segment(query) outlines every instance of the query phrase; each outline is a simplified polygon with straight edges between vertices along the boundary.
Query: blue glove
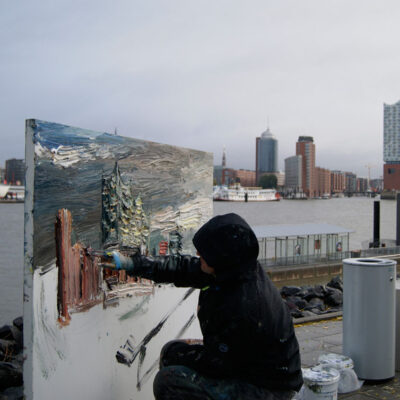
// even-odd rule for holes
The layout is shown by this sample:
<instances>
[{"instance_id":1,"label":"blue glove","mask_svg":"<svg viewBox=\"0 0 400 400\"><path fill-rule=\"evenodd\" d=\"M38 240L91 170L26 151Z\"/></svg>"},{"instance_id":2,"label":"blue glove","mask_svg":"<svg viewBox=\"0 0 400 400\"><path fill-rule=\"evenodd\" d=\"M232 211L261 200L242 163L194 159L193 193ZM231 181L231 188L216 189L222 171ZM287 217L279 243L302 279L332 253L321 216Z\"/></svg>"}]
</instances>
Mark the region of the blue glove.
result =
<instances>
[{"instance_id":1,"label":"blue glove","mask_svg":"<svg viewBox=\"0 0 400 400\"><path fill-rule=\"evenodd\" d=\"M125 270L129 273L133 273L134 271L134 263L132 258L123 255L117 251L113 251L112 254L113 260L117 270Z\"/></svg>"}]
</instances>

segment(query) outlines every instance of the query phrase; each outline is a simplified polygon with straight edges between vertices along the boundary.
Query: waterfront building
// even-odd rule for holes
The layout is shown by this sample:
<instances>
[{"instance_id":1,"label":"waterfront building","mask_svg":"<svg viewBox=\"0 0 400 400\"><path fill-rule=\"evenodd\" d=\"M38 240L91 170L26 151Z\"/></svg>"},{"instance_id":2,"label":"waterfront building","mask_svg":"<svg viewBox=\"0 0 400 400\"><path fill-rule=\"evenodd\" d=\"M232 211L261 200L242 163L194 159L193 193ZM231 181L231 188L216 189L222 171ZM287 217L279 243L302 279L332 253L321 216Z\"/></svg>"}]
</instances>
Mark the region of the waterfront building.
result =
<instances>
[{"instance_id":1,"label":"waterfront building","mask_svg":"<svg viewBox=\"0 0 400 400\"><path fill-rule=\"evenodd\" d=\"M349 193L353 193L357 192L357 175L351 172L345 172L346 185L346 189L345 191Z\"/></svg>"},{"instance_id":2,"label":"waterfront building","mask_svg":"<svg viewBox=\"0 0 400 400\"><path fill-rule=\"evenodd\" d=\"M391 105L387 104L384 104L384 139L383 158L385 163L384 166L384 190L400 190L400 100L396 103Z\"/></svg>"},{"instance_id":3,"label":"waterfront building","mask_svg":"<svg viewBox=\"0 0 400 400\"><path fill-rule=\"evenodd\" d=\"M271 172L278 172L277 168L278 162L278 142L268 127L267 130L261 134L261 136L256 138L256 178L257 184L259 179L264 173Z\"/></svg>"},{"instance_id":4,"label":"waterfront building","mask_svg":"<svg viewBox=\"0 0 400 400\"><path fill-rule=\"evenodd\" d=\"M298 140L296 143L296 155L302 155L302 178L303 192L309 197L315 197L316 193L315 170L315 145L313 142L313 137L309 136L299 136Z\"/></svg>"},{"instance_id":5,"label":"waterfront building","mask_svg":"<svg viewBox=\"0 0 400 400\"><path fill-rule=\"evenodd\" d=\"M382 178L379 178L375 179L370 179L370 188L374 191L381 192L383 189L383 180Z\"/></svg>"},{"instance_id":6,"label":"waterfront building","mask_svg":"<svg viewBox=\"0 0 400 400\"><path fill-rule=\"evenodd\" d=\"M364 193L365 193L369 190L368 183L368 179L366 178L357 178L357 192Z\"/></svg>"},{"instance_id":7,"label":"waterfront building","mask_svg":"<svg viewBox=\"0 0 400 400\"><path fill-rule=\"evenodd\" d=\"M302 155L295 155L285 159L285 193L298 193L302 191Z\"/></svg>"},{"instance_id":8,"label":"waterfront building","mask_svg":"<svg viewBox=\"0 0 400 400\"><path fill-rule=\"evenodd\" d=\"M252 187L256 186L255 171L242 169L237 170L230 168L222 168L222 184L228 186L239 182L241 186L246 187Z\"/></svg>"},{"instance_id":9,"label":"waterfront building","mask_svg":"<svg viewBox=\"0 0 400 400\"><path fill-rule=\"evenodd\" d=\"M329 169L325 169L320 167L316 167L315 170L316 192L317 196L321 197L325 195L330 195L331 191L331 174Z\"/></svg>"},{"instance_id":10,"label":"waterfront building","mask_svg":"<svg viewBox=\"0 0 400 400\"><path fill-rule=\"evenodd\" d=\"M24 185L25 173L25 164L23 159L17 159L13 158L13 159L6 160L5 165L5 181L10 184L17 185Z\"/></svg>"},{"instance_id":11,"label":"waterfront building","mask_svg":"<svg viewBox=\"0 0 400 400\"><path fill-rule=\"evenodd\" d=\"M221 165L214 165L213 174L213 185L222 185L222 175L223 169Z\"/></svg>"},{"instance_id":12,"label":"waterfront building","mask_svg":"<svg viewBox=\"0 0 400 400\"><path fill-rule=\"evenodd\" d=\"M0 183L3 183L5 178L5 169L0 167Z\"/></svg>"},{"instance_id":13,"label":"waterfront building","mask_svg":"<svg viewBox=\"0 0 400 400\"><path fill-rule=\"evenodd\" d=\"M341 171L337 170L333 170L332 172L331 170L331 193L334 194L342 193L344 192L346 188L346 184L345 173Z\"/></svg>"}]
</instances>

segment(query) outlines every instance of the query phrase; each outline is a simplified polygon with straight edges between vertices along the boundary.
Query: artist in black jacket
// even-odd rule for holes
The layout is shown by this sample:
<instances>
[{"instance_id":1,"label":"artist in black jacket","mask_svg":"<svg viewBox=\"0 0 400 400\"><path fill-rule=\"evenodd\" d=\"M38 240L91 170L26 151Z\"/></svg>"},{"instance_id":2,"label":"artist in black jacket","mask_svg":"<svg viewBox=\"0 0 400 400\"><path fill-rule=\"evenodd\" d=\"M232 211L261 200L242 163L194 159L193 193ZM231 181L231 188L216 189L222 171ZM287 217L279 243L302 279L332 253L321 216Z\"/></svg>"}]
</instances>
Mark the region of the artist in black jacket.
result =
<instances>
[{"instance_id":1,"label":"artist in black jacket","mask_svg":"<svg viewBox=\"0 0 400 400\"><path fill-rule=\"evenodd\" d=\"M198 316L203 336L203 344L190 344L183 341L174 341L166 344L162 351L159 371L154 382L154 393L157 400L178 399L233 399L290 399L302 384L302 379L299 349L290 314L279 293L257 262L259 248L257 238L248 224L237 214L227 214L212 218L194 235L193 242L200 257L176 256L149 258L137 255L130 260L133 274L160 282L171 282L178 286L189 286L201 289L198 306Z\"/></svg>"}]
</instances>

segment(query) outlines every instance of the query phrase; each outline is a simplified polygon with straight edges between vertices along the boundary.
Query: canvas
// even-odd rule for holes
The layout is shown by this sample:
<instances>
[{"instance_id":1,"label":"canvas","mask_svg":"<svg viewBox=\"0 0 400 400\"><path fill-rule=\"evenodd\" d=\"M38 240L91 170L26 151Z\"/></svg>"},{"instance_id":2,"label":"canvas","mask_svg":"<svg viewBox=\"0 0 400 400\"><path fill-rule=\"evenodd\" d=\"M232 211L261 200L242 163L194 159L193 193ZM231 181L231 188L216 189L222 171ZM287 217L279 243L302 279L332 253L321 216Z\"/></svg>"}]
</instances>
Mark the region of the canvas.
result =
<instances>
[{"instance_id":1,"label":"canvas","mask_svg":"<svg viewBox=\"0 0 400 400\"><path fill-rule=\"evenodd\" d=\"M26 165L24 312L24 335L25 347L24 382L26 399L56 398L131 399L152 399L152 379L157 369L159 352L165 341L180 337L200 337L196 316L196 292L189 288L178 289L170 285L155 285L150 281L130 277L122 271L105 268L99 254L116 249L127 255L139 252L150 256L174 254L194 254L192 238L197 229L212 216L212 154L110 134L96 132L38 120L26 120Z\"/></svg>"}]
</instances>

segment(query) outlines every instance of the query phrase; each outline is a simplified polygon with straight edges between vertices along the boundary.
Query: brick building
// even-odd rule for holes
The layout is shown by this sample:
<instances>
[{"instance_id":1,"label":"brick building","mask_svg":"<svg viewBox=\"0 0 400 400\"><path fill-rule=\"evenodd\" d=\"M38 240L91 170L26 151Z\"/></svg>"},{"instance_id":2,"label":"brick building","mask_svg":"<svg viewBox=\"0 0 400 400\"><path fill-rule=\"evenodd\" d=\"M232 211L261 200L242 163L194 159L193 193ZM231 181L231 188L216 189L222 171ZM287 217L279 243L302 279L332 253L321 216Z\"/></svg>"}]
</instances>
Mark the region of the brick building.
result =
<instances>
[{"instance_id":1,"label":"brick building","mask_svg":"<svg viewBox=\"0 0 400 400\"><path fill-rule=\"evenodd\" d=\"M302 155L302 178L303 192L309 197L315 197L316 193L315 168L315 158L316 156L315 145L313 142L313 137L309 136L300 136L296 144L296 155Z\"/></svg>"},{"instance_id":2,"label":"brick building","mask_svg":"<svg viewBox=\"0 0 400 400\"><path fill-rule=\"evenodd\" d=\"M316 187L316 194L320 197L331 193L331 174L330 170L319 167L315 167Z\"/></svg>"},{"instance_id":3,"label":"brick building","mask_svg":"<svg viewBox=\"0 0 400 400\"><path fill-rule=\"evenodd\" d=\"M344 172L335 170L331 172L331 193L333 194L338 193L342 193L345 191L346 187L346 181Z\"/></svg>"}]
</instances>

